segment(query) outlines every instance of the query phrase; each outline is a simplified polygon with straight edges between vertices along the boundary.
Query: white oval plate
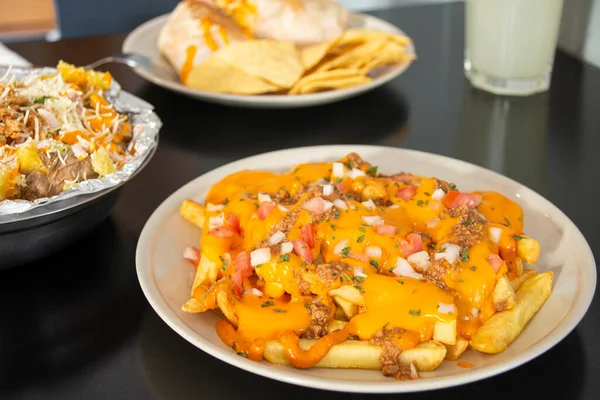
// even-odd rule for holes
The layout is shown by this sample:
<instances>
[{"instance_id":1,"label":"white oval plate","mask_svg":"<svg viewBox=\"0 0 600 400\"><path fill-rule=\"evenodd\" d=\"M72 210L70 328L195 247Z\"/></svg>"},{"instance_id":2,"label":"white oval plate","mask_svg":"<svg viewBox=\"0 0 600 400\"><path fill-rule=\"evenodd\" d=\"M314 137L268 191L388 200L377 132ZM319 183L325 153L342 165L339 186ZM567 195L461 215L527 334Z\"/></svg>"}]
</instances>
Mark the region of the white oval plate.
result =
<instances>
[{"instance_id":1,"label":"white oval plate","mask_svg":"<svg viewBox=\"0 0 600 400\"><path fill-rule=\"evenodd\" d=\"M269 378L303 386L336 391L379 393L422 391L460 385L495 375L516 367L540 355L555 345L574 329L589 307L596 286L596 269L593 255L583 235L568 217L546 199L523 185L489 170L461 161L437 155L403 149L372 146L335 145L291 149L262 154L237 161L218 168L188 183L163 202L153 214L142 231L136 254L137 273L142 289L153 308L168 325L189 342L218 359L240 368ZM436 371L422 374L422 378L414 381L397 381L383 377L379 371L316 369L305 370L250 361L238 356L219 339L215 327L220 315L217 311L191 315L181 311L181 305L187 301L195 268L181 258L184 247L198 245L201 231L182 219L178 212L180 204L186 197L202 202L210 187L226 175L245 169L287 170L292 164L337 159L353 150L377 166L382 173L409 171L427 176L435 176L455 183L463 190L495 190L517 201L524 208L526 233L541 242L542 254L536 267L543 271L550 270L554 271L554 286L552 294L546 303L507 351L496 355L486 355L469 349L461 359L475 365L470 369L459 368L455 362L444 361Z\"/></svg>"},{"instance_id":2,"label":"white oval plate","mask_svg":"<svg viewBox=\"0 0 600 400\"><path fill-rule=\"evenodd\" d=\"M210 102L233 106L256 108L291 108L313 106L335 102L350 98L374 89L390 81L402 73L409 67L410 63L379 68L370 83L352 88L302 95L246 95L222 94L198 90L187 87L180 83L178 74L161 54L157 46L157 42L160 30L166 22L168 15L164 15L155 18L139 26L129 34L123 44L122 51L126 53L140 54L149 58L164 74L168 79L141 68L134 68L135 72L142 77L164 88L198 99ZM352 14L349 24L351 28L357 27L403 35L407 35L392 24L372 16L361 14ZM411 54L415 54L414 46L410 45L407 50Z\"/></svg>"}]
</instances>

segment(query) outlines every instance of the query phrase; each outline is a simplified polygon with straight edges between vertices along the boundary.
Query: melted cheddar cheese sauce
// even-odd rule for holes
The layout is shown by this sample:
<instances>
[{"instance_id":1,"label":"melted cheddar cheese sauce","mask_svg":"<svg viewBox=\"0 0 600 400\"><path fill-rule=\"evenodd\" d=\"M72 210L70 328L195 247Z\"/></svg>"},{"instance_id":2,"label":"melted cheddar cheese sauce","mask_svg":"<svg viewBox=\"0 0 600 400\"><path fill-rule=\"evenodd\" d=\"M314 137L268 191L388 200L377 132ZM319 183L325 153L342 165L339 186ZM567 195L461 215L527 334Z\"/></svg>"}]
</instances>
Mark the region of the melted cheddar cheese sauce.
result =
<instances>
[{"instance_id":1,"label":"melted cheddar cheese sauce","mask_svg":"<svg viewBox=\"0 0 600 400\"><path fill-rule=\"evenodd\" d=\"M436 324L456 324L456 334L468 339L495 312L491 297L497 280L508 271L506 266L495 271L488 260L491 255L498 255L507 262L515 258L515 240L510 238L522 230L522 211L518 205L496 192L477 193L482 200L475 210L487 220L483 225L484 236L468 247L462 248L457 261L434 261L445 250L444 244L457 242L455 226L466 223L460 216L452 216L441 197L448 191L439 192L446 184L436 179L407 175L406 179L396 176L378 176L369 164L356 164L348 157L339 161L344 164L344 176L335 176L333 163L300 164L287 173L260 171L241 171L228 176L213 186L208 192L204 231L201 241L202 256L216 266L217 276L204 282L193 291L193 297L208 309L218 306L206 289L217 279L236 281L235 275L242 267L236 264L241 251L253 255L265 241L270 241L278 227L286 237L273 245L282 249L252 268L251 275L242 280L243 294L235 296L231 306L237 317L237 329L226 321L219 324L218 331L223 341L253 359L260 359L260 350L268 339L282 342L289 358L297 367L309 367L317 363L332 346L352 336L367 341L382 329L400 328L404 330L402 345L404 350L432 338ZM335 311L335 304L328 292L343 286L352 286L359 291L363 302L344 329L322 337L308 353L298 348L298 338L312 326L311 307L317 301L328 307L331 320ZM405 276L397 267L409 258L410 235L420 235L418 251L427 253L430 262L447 263L442 285L427 277L426 268L418 268L411 264L415 276ZM307 262L308 255L297 249L283 253L283 243L309 242L303 230L308 225L313 233L314 246L309 249L311 262ZM231 228L230 217L239 221L239 234L219 236L214 229L223 226ZM349 267L324 279L322 265L340 262ZM321 217L316 217L313 209L304 207L317 197L322 198L327 209ZM286 201L275 205L261 218L265 194L272 203L279 193ZM497 244L487 234L489 227L498 227L503 231ZM320 188L327 185L332 194L312 193L311 188Z\"/></svg>"}]
</instances>

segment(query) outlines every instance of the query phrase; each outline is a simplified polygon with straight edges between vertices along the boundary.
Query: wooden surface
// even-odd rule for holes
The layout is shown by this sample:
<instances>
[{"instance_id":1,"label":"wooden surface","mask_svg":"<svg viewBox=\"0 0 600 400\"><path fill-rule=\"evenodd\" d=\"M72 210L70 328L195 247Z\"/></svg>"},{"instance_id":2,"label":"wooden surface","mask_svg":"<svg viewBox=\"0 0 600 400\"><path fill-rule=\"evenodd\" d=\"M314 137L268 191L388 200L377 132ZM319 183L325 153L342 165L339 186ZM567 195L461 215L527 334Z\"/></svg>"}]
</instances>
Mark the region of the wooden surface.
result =
<instances>
[{"instance_id":1,"label":"wooden surface","mask_svg":"<svg viewBox=\"0 0 600 400\"><path fill-rule=\"evenodd\" d=\"M9 37L39 35L44 34L56 28L54 4L52 0L0 0L0 39Z\"/></svg>"}]
</instances>

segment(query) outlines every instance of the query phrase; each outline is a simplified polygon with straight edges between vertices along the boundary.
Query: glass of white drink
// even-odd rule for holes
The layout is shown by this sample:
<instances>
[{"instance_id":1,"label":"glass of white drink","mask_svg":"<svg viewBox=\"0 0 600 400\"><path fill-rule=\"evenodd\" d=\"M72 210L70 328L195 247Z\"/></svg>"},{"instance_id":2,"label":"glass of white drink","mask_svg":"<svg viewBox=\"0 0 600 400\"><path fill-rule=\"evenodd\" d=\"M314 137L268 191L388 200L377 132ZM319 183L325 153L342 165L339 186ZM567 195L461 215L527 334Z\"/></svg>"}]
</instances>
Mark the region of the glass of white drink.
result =
<instances>
[{"instance_id":1,"label":"glass of white drink","mask_svg":"<svg viewBox=\"0 0 600 400\"><path fill-rule=\"evenodd\" d=\"M527 95L548 90L563 6L563 0L465 0L465 73L473 86L496 94L507 95Z\"/></svg>"}]
</instances>

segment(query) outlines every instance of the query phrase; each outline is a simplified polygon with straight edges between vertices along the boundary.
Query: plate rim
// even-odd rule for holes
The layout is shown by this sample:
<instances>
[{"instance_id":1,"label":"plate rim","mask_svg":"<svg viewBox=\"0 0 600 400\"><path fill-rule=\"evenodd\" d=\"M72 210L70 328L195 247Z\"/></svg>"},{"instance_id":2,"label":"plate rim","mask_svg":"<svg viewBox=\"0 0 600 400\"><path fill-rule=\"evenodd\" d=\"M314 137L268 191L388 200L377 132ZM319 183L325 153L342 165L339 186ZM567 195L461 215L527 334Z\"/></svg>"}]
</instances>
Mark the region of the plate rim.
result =
<instances>
[{"instance_id":1,"label":"plate rim","mask_svg":"<svg viewBox=\"0 0 600 400\"><path fill-rule=\"evenodd\" d=\"M295 96L285 95L248 95L217 93L189 88L178 82L173 82L162 78L140 68L132 68L133 71L144 79L157 85L172 91L203 100L241 106L252 107L302 107L330 103L343 100L377 88L396 78L410 68L414 60L410 61L393 69L388 73L363 85L349 88ZM121 47L123 53L127 53L134 49L133 42L135 37L140 36L147 30L160 29L171 13L167 13L153 18L138 26L127 35ZM387 28L391 32L410 37L402 29L383 19L368 14L358 13L350 13L350 19L359 18L366 21L371 20ZM408 47L409 53L416 55L414 41Z\"/></svg>"},{"instance_id":2,"label":"plate rim","mask_svg":"<svg viewBox=\"0 0 600 400\"><path fill-rule=\"evenodd\" d=\"M525 185L494 171L459 159L422 151L388 146L358 145L330 145L297 147L267 152L233 161L200 175L179 188L163 201L155 210L144 226L139 238L136 250L136 269L138 280L146 298L154 310L164 322L188 342L211 356L248 372L279 381L322 390L359 393L401 393L418 392L458 386L488 378L516 368L538 357L556 345L575 329L587 312L594 297L597 280L597 271L593 252L583 234L572 220L561 210L550 201ZM506 180L511 184L519 186L523 190L528 191L535 201L544 203L568 224L585 249L583 268L588 269L593 279L583 280L583 288L573 301L573 306L563 318L564 326L556 328L536 343L517 356L499 363L472 370L463 374L424 379L400 383L395 381L385 382L352 382L312 376L305 376L293 373L294 369L281 371L270 368L268 364L258 363L241 358L231 351L219 347L195 332L174 314L159 290L151 268L150 255L143 250L156 241L156 229L166 222L165 213L176 201L175 199L209 175L217 175L240 164L250 163L255 159L268 156L275 157L291 152L330 151L336 153L360 152L367 149L387 151L391 150L423 157L432 157L441 161L449 161L458 162L457 166L468 167L491 174L495 178Z\"/></svg>"}]
</instances>

